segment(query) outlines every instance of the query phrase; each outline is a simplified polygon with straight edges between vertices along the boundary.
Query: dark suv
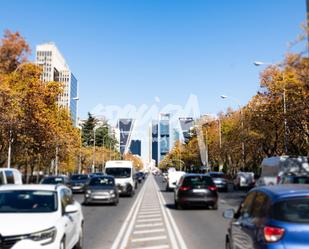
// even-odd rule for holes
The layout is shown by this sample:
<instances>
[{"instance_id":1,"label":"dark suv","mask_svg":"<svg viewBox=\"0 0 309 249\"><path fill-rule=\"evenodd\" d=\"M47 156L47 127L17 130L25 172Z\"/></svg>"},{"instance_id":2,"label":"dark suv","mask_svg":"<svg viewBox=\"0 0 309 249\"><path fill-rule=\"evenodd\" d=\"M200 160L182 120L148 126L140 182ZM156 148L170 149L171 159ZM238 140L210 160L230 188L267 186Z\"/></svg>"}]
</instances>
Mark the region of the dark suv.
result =
<instances>
[{"instance_id":1,"label":"dark suv","mask_svg":"<svg viewBox=\"0 0 309 249\"><path fill-rule=\"evenodd\" d=\"M211 207L214 209L218 209L218 197L217 188L212 179L210 175L204 174L184 174L180 179L177 185L176 185L174 198L175 200L175 208L179 209L190 206L202 206Z\"/></svg>"}]
</instances>

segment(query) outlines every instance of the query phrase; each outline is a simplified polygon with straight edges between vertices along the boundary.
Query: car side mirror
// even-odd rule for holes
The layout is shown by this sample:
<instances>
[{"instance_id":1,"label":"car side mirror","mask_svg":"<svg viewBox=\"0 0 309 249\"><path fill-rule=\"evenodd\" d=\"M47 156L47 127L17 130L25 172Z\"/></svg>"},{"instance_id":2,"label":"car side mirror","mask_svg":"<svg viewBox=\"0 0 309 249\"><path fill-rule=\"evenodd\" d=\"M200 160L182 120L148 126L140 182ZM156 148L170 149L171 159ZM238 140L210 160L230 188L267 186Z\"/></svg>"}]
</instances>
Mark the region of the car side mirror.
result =
<instances>
[{"instance_id":1,"label":"car side mirror","mask_svg":"<svg viewBox=\"0 0 309 249\"><path fill-rule=\"evenodd\" d=\"M226 209L223 214L223 217L226 219L233 219L235 215L235 210L230 208L231 209Z\"/></svg>"},{"instance_id":2,"label":"car side mirror","mask_svg":"<svg viewBox=\"0 0 309 249\"><path fill-rule=\"evenodd\" d=\"M73 204L69 204L71 205L67 205L65 208L65 214L70 214L78 212L78 206Z\"/></svg>"}]
</instances>

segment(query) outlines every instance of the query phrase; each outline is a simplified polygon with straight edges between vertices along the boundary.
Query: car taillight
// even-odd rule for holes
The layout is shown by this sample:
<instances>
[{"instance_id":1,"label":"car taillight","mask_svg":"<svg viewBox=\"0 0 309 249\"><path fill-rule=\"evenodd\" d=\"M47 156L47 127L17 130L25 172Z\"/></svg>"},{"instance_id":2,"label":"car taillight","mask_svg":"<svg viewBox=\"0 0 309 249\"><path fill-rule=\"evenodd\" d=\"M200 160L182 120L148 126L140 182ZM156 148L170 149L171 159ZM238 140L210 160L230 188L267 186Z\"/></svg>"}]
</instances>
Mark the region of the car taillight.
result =
<instances>
[{"instance_id":1,"label":"car taillight","mask_svg":"<svg viewBox=\"0 0 309 249\"><path fill-rule=\"evenodd\" d=\"M178 189L181 191L186 191L191 189L191 187L187 186L182 186Z\"/></svg>"},{"instance_id":2,"label":"car taillight","mask_svg":"<svg viewBox=\"0 0 309 249\"><path fill-rule=\"evenodd\" d=\"M208 190L213 191L217 191L217 187L215 186L208 186Z\"/></svg>"},{"instance_id":3,"label":"car taillight","mask_svg":"<svg viewBox=\"0 0 309 249\"><path fill-rule=\"evenodd\" d=\"M283 228L279 228L275 227L265 226L264 229L264 237L267 243L268 242L276 242L280 240L283 236L285 231Z\"/></svg>"}]
</instances>

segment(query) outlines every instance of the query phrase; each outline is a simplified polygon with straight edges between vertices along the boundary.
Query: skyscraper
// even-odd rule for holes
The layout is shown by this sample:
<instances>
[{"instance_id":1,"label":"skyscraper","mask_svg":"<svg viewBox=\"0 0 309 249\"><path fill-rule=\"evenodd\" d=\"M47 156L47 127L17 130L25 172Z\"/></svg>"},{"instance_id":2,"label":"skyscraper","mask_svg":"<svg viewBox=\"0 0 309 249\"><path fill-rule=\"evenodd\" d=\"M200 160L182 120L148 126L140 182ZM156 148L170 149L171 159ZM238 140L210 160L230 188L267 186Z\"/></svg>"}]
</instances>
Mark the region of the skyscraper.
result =
<instances>
[{"instance_id":1,"label":"skyscraper","mask_svg":"<svg viewBox=\"0 0 309 249\"><path fill-rule=\"evenodd\" d=\"M36 46L36 63L42 66L43 70L41 77L42 81L47 82L53 81L60 82L64 84L63 88L63 92L58 98L58 104L63 107L68 109L70 111L72 120L74 125L77 126L77 107L76 98L78 97L77 80L71 71L66 63L64 58L57 48L55 44L50 42Z\"/></svg>"},{"instance_id":2,"label":"skyscraper","mask_svg":"<svg viewBox=\"0 0 309 249\"><path fill-rule=\"evenodd\" d=\"M132 140L131 143L130 147L130 151L132 154L141 156L141 140Z\"/></svg>"},{"instance_id":3,"label":"skyscraper","mask_svg":"<svg viewBox=\"0 0 309 249\"><path fill-rule=\"evenodd\" d=\"M187 143L189 140L191 136L190 133L190 129L194 126L194 122L193 118L189 117L185 117L187 118L179 118L179 120L181 131L181 137L184 143Z\"/></svg>"},{"instance_id":4,"label":"skyscraper","mask_svg":"<svg viewBox=\"0 0 309 249\"><path fill-rule=\"evenodd\" d=\"M118 123L118 127L120 134L119 142L120 146L120 152L122 155L127 153L129 151L129 147L131 142L131 136L134 124L134 120L132 119L119 119Z\"/></svg>"}]
</instances>

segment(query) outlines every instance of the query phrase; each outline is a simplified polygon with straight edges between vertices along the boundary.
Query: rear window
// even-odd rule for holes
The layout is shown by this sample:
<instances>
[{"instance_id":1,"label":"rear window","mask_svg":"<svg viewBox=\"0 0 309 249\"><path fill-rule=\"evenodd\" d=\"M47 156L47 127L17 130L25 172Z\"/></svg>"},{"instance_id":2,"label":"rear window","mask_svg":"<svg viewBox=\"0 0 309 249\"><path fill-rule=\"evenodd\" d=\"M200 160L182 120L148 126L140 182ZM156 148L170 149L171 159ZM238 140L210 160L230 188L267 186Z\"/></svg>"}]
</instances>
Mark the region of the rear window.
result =
<instances>
[{"instance_id":1,"label":"rear window","mask_svg":"<svg viewBox=\"0 0 309 249\"><path fill-rule=\"evenodd\" d=\"M309 177L303 176L288 176L284 178L283 183L286 184L309 184Z\"/></svg>"},{"instance_id":2,"label":"rear window","mask_svg":"<svg viewBox=\"0 0 309 249\"><path fill-rule=\"evenodd\" d=\"M57 184L64 183L64 179L61 177L53 177L49 178L44 178L41 183L44 184Z\"/></svg>"},{"instance_id":3,"label":"rear window","mask_svg":"<svg viewBox=\"0 0 309 249\"><path fill-rule=\"evenodd\" d=\"M211 178L212 177L206 176L189 176L184 178L183 183L184 186L193 186L191 187L200 186L213 186L214 184Z\"/></svg>"},{"instance_id":4,"label":"rear window","mask_svg":"<svg viewBox=\"0 0 309 249\"><path fill-rule=\"evenodd\" d=\"M272 211L272 215L273 219L280 221L286 222L297 223L304 223L309 224L309 198L305 197L301 197L303 198L296 198L284 200L278 202L273 205Z\"/></svg>"},{"instance_id":5,"label":"rear window","mask_svg":"<svg viewBox=\"0 0 309 249\"><path fill-rule=\"evenodd\" d=\"M101 177L96 177L91 179L89 185L92 186L114 186L114 180L113 178Z\"/></svg>"},{"instance_id":6,"label":"rear window","mask_svg":"<svg viewBox=\"0 0 309 249\"><path fill-rule=\"evenodd\" d=\"M14 184L15 183L14 180L14 176L12 171L6 170L5 173L7 181L7 184Z\"/></svg>"}]
</instances>

